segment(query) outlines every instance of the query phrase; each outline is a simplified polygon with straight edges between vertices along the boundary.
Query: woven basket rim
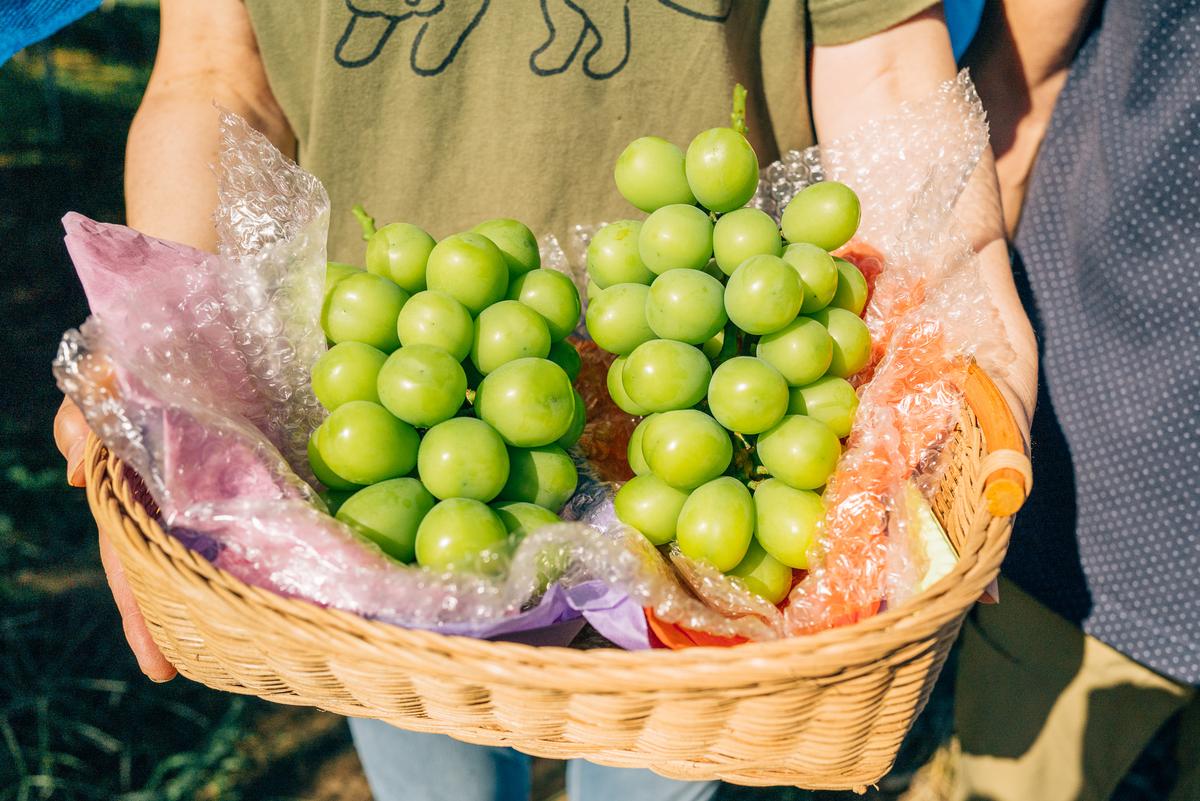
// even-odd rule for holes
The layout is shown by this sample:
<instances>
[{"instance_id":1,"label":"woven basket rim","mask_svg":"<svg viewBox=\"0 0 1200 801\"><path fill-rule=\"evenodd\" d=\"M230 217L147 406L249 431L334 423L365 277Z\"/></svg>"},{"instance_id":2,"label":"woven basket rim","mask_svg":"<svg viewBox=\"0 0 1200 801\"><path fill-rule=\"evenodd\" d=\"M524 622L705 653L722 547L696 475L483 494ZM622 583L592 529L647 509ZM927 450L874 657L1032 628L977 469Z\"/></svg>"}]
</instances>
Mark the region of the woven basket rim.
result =
<instances>
[{"instance_id":1,"label":"woven basket rim","mask_svg":"<svg viewBox=\"0 0 1200 801\"><path fill-rule=\"evenodd\" d=\"M832 661L848 666L868 663L879 650L881 639L914 640L958 619L964 608L980 595L998 571L1008 541L1004 526L988 525L963 543L953 570L931 587L901 605L855 623L806 635L722 647L700 646L679 650L657 649L630 651L619 648L579 649L476 638L402 627L250 585L220 569L167 533L134 497L120 461L92 435L87 445L88 495L95 511L107 507L153 551L160 566L200 582L227 598L236 598L289 620L289 637L303 633L327 644L331 637L353 649L363 649L383 658L395 648L440 652L470 652L496 660L496 674L488 680L503 683L505 670L515 663L544 665L551 662L558 670L619 671L642 668L652 659L656 666L687 668L691 678L727 673L731 664L754 663L754 675L801 675L810 663ZM177 582L181 592L193 592L187 580Z\"/></svg>"}]
</instances>

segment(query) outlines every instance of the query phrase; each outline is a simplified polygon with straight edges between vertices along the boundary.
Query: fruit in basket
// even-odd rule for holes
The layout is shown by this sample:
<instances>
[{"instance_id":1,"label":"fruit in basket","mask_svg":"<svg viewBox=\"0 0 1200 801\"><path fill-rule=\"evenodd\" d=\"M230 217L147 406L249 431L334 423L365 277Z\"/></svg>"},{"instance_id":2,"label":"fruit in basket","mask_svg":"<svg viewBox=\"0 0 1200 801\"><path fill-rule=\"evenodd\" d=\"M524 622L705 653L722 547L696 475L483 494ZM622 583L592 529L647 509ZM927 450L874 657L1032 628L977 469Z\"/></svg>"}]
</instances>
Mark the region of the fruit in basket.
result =
<instances>
[{"instance_id":1,"label":"fruit in basket","mask_svg":"<svg viewBox=\"0 0 1200 801\"><path fill-rule=\"evenodd\" d=\"M732 445L728 432L710 416L698 410L688 409L664 412L658 415L649 423L642 437L642 449L646 462L652 473L670 485L680 489L692 489L721 475L729 465L732 458Z\"/></svg>"},{"instance_id":2,"label":"fruit in basket","mask_svg":"<svg viewBox=\"0 0 1200 801\"><path fill-rule=\"evenodd\" d=\"M426 279L428 289L444 292L455 298L473 315L477 315L490 305L504 298L509 284L509 270L503 254L491 240L481 234L468 232L450 236L438 242L429 255Z\"/></svg>"},{"instance_id":3,"label":"fruit in basket","mask_svg":"<svg viewBox=\"0 0 1200 801\"><path fill-rule=\"evenodd\" d=\"M435 245L435 240L421 228L407 223L392 223L379 228L369 238L366 250L366 263L367 271L387 278L409 293L420 292L426 288L426 268L429 256Z\"/></svg>"},{"instance_id":4,"label":"fruit in basket","mask_svg":"<svg viewBox=\"0 0 1200 801\"><path fill-rule=\"evenodd\" d=\"M860 203L856 194L847 185L834 181L824 181L809 186L799 192L786 206L781 219L782 233L789 243L808 242L829 251L836 250L852 238L858 227L861 217Z\"/></svg>"},{"instance_id":5,"label":"fruit in basket","mask_svg":"<svg viewBox=\"0 0 1200 801\"><path fill-rule=\"evenodd\" d=\"M721 213L730 212L745 205L755 193L758 183L758 161L755 152L742 133L732 128L720 127L701 132L690 142L685 158L685 167L688 185L700 204L711 211Z\"/></svg>"},{"instance_id":6,"label":"fruit in basket","mask_svg":"<svg viewBox=\"0 0 1200 801\"><path fill-rule=\"evenodd\" d=\"M859 404L859 399L853 386L844 379L834 376L825 376L808 385L791 387L787 414L807 415L826 424L839 439L848 436Z\"/></svg>"},{"instance_id":7,"label":"fruit in basket","mask_svg":"<svg viewBox=\"0 0 1200 801\"><path fill-rule=\"evenodd\" d=\"M357 273L363 272L362 268L348 264L331 261L327 263L324 286L324 300L327 300L333 288L344 278Z\"/></svg>"},{"instance_id":8,"label":"fruit in basket","mask_svg":"<svg viewBox=\"0 0 1200 801\"><path fill-rule=\"evenodd\" d=\"M693 205L697 200L692 193L685 173L684 154L677 146L659 137L647 136L635 140L628 145L617 159L614 171L614 179L620 194L633 205L644 212L652 212L664 206L675 204Z\"/></svg>"},{"instance_id":9,"label":"fruit in basket","mask_svg":"<svg viewBox=\"0 0 1200 801\"><path fill-rule=\"evenodd\" d=\"M493 242L502 254L512 279L530 271L539 269L541 265L540 253L536 238L531 230L521 222L508 218L499 218L483 222L470 229L475 233L481 234Z\"/></svg>"},{"instance_id":10,"label":"fruit in basket","mask_svg":"<svg viewBox=\"0 0 1200 801\"><path fill-rule=\"evenodd\" d=\"M614 499L615 510L620 520L638 530L654 545L662 545L675 539L678 517L688 496L687 492L675 488L653 475L639 475L628 481L618 490Z\"/></svg>"},{"instance_id":11,"label":"fruit in basket","mask_svg":"<svg viewBox=\"0 0 1200 801\"><path fill-rule=\"evenodd\" d=\"M578 481L578 474L573 461L563 448L553 445L528 449L512 448L509 452L509 477L497 496L502 500L532 503L555 512L559 511L575 491Z\"/></svg>"},{"instance_id":12,"label":"fruit in basket","mask_svg":"<svg viewBox=\"0 0 1200 801\"><path fill-rule=\"evenodd\" d=\"M803 300L803 293L795 269L780 257L767 255L750 257L740 265L729 278L725 291L725 307L730 321L746 333L756 335L768 334L782 329L796 318Z\"/></svg>"},{"instance_id":13,"label":"fruit in basket","mask_svg":"<svg viewBox=\"0 0 1200 801\"><path fill-rule=\"evenodd\" d=\"M603 290L589 303L586 315L588 333L601 349L620 355L627 355L639 345L653 338L654 334L646 319L646 305L650 287L641 284L623 283L613 285Z\"/></svg>"},{"instance_id":14,"label":"fruit in basket","mask_svg":"<svg viewBox=\"0 0 1200 801\"><path fill-rule=\"evenodd\" d=\"M507 300L490 306L480 312L475 321L473 341L470 354L471 360L481 375L486 375L502 365L519 358L528 357L546 358L549 354L551 343L550 333L542 316L533 309L515 300Z\"/></svg>"},{"instance_id":15,"label":"fruit in basket","mask_svg":"<svg viewBox=\"0 0 1200 801\"><path fill-rule=\"evenodd\" d=\"M691 205L674 204L662 207L653 212L643 223L639 235L639 254L643 263L649 270L657 275L673 269L703 269L712 257L713 226L708 216L703 210Z\"/></svg>"},{"instance_id":16,"label":"fruit in basket","mask_svg":"<svg viewBox=\"0 0 1200 801\"><path fill-rule=\"evenodd\" d=\"M752 538L744 558L727 574L739 579L747 589L773 604L778 604L785 598L792 585L792 568L784 564L770 555L759 543L756 538Z\"/></svg>"},{"instance_id":17,"label":"fruit in basket","mask_svg":"<svg viewBox=\"0 0 1200 801\"><path fill-rule=\"evenodd\" d=\"M586 260L589 284L594 284L597 289L604 289L617 284L626 283L648 284L656 277L642 262L638 246L638 241L642 225L641 221L623 220L604 226L594 235L588 246ZM589 300L593 296L589 290Z\"/></svg>"},{"instance_id":18,"label":"fruit in basket","mask_svg":"<svg viewBox=\"0 0 1200 801\"><path fill-rule=\"evenodd\" d=\"M434 291L423 291L414 295L405 303L398 316L396 325L401 345L429 345L444 350L460 362L469 355L474 336L474 324L470 314L464 306L448 294Z\"/></svg>"},{"instance_id":19,"label":"fruit in basket","mask_svg":"<svg viewBox=\"0 0 1200 801\"><path fill-rule=\"evenodd\" d=\"M738 266L748 258L758 255L781 255L782 243L779 228L771 217L760 209L742 208L721 216L714 226L713 249L717 265L726 276L731 275Z\"/></svg>"},{"instance_id":20,"label":"fruit in basket","mask_svg":"<svg viewBox=\"0 0 1200 801\"><path fill-rule=\"evenodd\" d=\"M754 493L756 514L755 539L775 559L791 568L808 569L808 552L817 535L825 517L825 509L820 496L812 491L796 489L777 479L769 479L759 484Z\"/></svg>"},{"instance_id":21,"label":"fruit in basket","mask_svg":"<svg viewBox=\"0 0 1200 801\"><path fill-rule=\"evenodd\" d=\"M569 276L556 270L536 269L515 278L510 285L508 297L521 303L537 312L544 320L552 340L557 341L562 340L574 331L580 319L581 303L577 289Z\"/></svg>"},{"instance_id":22,"label":"fruit in basket","mask_svg":"<svg viewBox=\"0 0 1200 801\"><path fill-rule=\"evenodd\" d=\"M547 358L560 366L573 383L578 377L582 366L582 360L576 347L566 340L560 340L552 343Z\"/></svg>"},{"instance_id":23,"label":"fruit in basket","mask_svg":"<svg viewBox=\"0 0 1200 801\"><path fill-rule=\"evenodd\" d=\"M818 420L802 415L789 415L757 438L757 455L772 476L795 488L812 490L822 487L832 473L841 451L839 440L830 428Z\"/></svg>"},{"instance_id":24,"label":"fruit in basket","mask_svg":"<svg viewBox=\"0 0 1200 801\"><path fill-rule=\"evenodd\" d=\"M621 371L621 379L627 396L638 406L650 412L662 412L692 407L703 398L711 375L711 368L707 359L699 349L681 342L670 340L654 339L640 345L626 359Z\"/></svg>"},{"instance_id":25,"label":"fruit in basket","mask_svg":"<svg viewBox=\"0 0 1200 801\"><path fill-rule=\"evenodd\" d=\"M344 278L335 285L325 301L322 313L322 326L329 340L335 343L350 341L365 343L385 352L390 352L400 346L396 326L397 318L409 297L408 293L386 278L371 273L361 272Z\"/></svg>"},{"instance_id":26,"label":"fruit in basket","mask_svg":"<svg viewBox=\"0 0 1200 801\"><path fill-rule=\"evenodd\" d=\"M537 447L553 443L569 431L574 415L575 395L570 381L562 368L549 360L537 358L523 358L503 364L480 382L475 398L475 411L478 417L496 429L507 443L519 447Z\"/></svg>"},{"instance_id":27,"label":"fruit in basket","mask_svg":"<svg viewBox=\"0 0 1200 801\"><path fill-rule=\"evenodd\" d=\"M347 481L364 485L402 476L410 472L416 464L419 437L413 427L395 417L382 406L366 401L353 401L340 406L332 412L322 427L316 443L321 459L330 470Z\"/></svg>"},{"instance_id":28,"label":"fruit in basket","mask_svg":"<svg viewBox=\"0 0 1200 801\"><path fill-rule=\"evenodd\" d=\"M770 428L782 419L787 410L789 397L787 382L777 370L765 361L747 356L740 356L725 361L713 373L708 388L708 405L713 416L724 428L743 434L757 434Z\"/></svg>"},{"instance_id":29,"label":"fruit in basket","mask_svg":"<svg viewBox=\"0 0 1200 801\"><path fill-rule=\"evenodd\" d=\"M377 383L380 371L388 357L382 351L360 342L347 341L334 346L321 356L312 368L311 381L314 394L325 409L331 411L348 401L363 400L379 403Z\"/></svg>"},{"instance_id":30,"label":"fruit in basket","mask_svg":"<svg viewBox=\"0 0 1200 801\"><path fill-rule=\"evenodd\" d=\"M578 390L573 388L574 404L571 424L566 433L556 440L555 444L564 449L574 448L582 436L587 422L586 411L586 402Z\"/></svg>"},{"instance_id":31,"label":"fruit in basket","mask_svg":"<svg viewBox=\"0 0 1200 801\"><path fill-rule=\"evenodd\" d=\"M417 468L421 482L437 499L466 498L487 502L496 497L509 479L510 467L509 453L499 434L485 422L470 417L459 417L441 423L428 430L421 440L418 453Z\"/></svg>"},{"instance_id":32,"label":"fruit in basket","mask_svg":"<svg viewBox=\"0 0 1200 801\"><path fill-rule=\"evenodd\" d=\"M727 321L723 298L724 288L718 280L705 272L694 270L670 270L655 278L646 299L645 312L647 324L657 337L700 346L716 335Z\"/></svg>"},{"instance_id":33,"label":"fruit in basket","mask_svg":"<svg viewBox=\"0 0 1200 801\"><path fill-rule=\"evenodd\" d=\"M847 310L856 315L861 316L866 305L868 294L868 284L866 278L856 265L845 259L835 258L835 262L838 273L837 287L829 305Z\"/></svg>"},{"instance_id":34,"label":"fruit in basket","mask_svg":"<svg viewBox=\"0 0 1200 801\"><path fill-rule=\"evenodd\" d=\"M449 353L432 345L406 345L389 355L377 375L378 398L382 406L402 421L419 428L427 428L452 418L464 403L467 387L467 379L462 367Z\"/></svg>"},{"instance_id":35,"label":"fruit in basket","mask_svg":"<svg viewBox=\"0 0 1200 801\"><path fill-rule=\"evenodd\" d=\"M516 537L522 537L546 525L562 522L558 515L542 506L526 502L504 502L491 505L493 510L501 520L509 534Z\"/></svg>"},{"instance_id":36,"label":"fruit in basket","mask_svg":"<svg viewBox=\"0 0 1200 801\"><path fill-rule=\"evenodd\" d=\"M830 367L833 358L834 342L828 330L820 322L803 316L795 319L782 329L762 337L755 348L756 356L772 366L784 377L789 385L796 386L808 384L823 376Z\"/></svg>"},{"instance_id":37,"label":"fruit in basket","mask_svg":"<svg viewBox=\"0 0 1200 801\"><path fill-rule=\"evenodd\" d=\"M319 446L319 437L325 425L321 425L310 434L307 444L307 454L311 470L316 478L329 489L341 491L348 490L356 490L361 486L343 478L329 468L321 456Z\"/></svg>"},{"instance_id":38,"label":"fruit in basket","mask_svg":"<svg viewBox=\"0 0 1200 801\"><path fill-rule=\"evenodd\" d=\"M660 140L638 140L623 154L617 177L622 193L650 215L644 222L620 221L600 229L588 247L588 329L596 345L616 356L607 369L607 390L617 408L641 419L629 437L625 455L634 476L616 493L616 516L659 546L675 539L683 553L726 570L749 590L777 604L791 588L792 568L807 566L807 552L825 517L820 491L833 473L857 410L858 398L847 378L866 367L872 354L869 333L860 316L869 296L860 270L829 253L854 237L862 210L851 188L829 181L803 189L786 207L782 227L761 210L747 206L757 188L757 158L743 135L744 95L735 93L734 127L709 129L695 137L681 163L694 201L653 196L651 170L637 172L638 188L628 191L634 155L671 154L669 179L678 191L677 152Z\"/></svg>"},{"instance_id":39,"label":"fruit in basket","mask_svg":"<svg viewBox=\"0 0 1200 801\"><path fill-rule=\"evenodd\" d=\"M437 502L419 480L411 478L398 478L383 481L361 489L342 502L335 516L380 547L387 555L404 562L411 562L415 556L415 540L420 523Z\"/></svg>"},{"instance_id":40,"label":"fruit in basket","mask_svg":"<svg viewBox=\"0 0 1200 801\"><path fill-rule=\"evenodd\" d=\"M508 537L507 528L495 511L480 501L464 498L450 498L439 502L423 518L417 532L414 549L417 564L431 568L470 567L482 553L502 549Z\"/></svg>"},{"instance_id":41,"label":"fruit in basket","mask_svg":"<svg viewBox=\"0 0 1200 801\"><path fill-rule=\"evenodd\" d=\"M725 571L735 568L745 556L754 531L755 507L750 493L745 484L735 478L726 476L707 482L691 492L680 511L676 527L676 537L680 550L689 558L707 561L719 570Z\"/></svg>"}]
</instances>

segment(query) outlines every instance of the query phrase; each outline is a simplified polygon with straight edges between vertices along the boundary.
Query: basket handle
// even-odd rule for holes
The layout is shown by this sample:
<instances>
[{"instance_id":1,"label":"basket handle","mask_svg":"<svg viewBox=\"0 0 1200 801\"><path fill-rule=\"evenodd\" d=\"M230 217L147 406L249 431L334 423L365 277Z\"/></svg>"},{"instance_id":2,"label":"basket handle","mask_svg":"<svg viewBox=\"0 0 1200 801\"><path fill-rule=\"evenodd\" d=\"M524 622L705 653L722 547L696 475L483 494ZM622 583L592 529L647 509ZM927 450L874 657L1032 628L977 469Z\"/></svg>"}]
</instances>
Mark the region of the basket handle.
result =
<instances>
[{"instance_id":1,"label":"basket handle","mask_svg":"<svg viewBox=\"0 0 1200 801\"><path fill-rule=\"evenodd\" d=\"M977 364L971 363L964 388L967 401L975 414L987 444L989 452L981 464L981 472L984 477L984 496L988 511L994 517L1007 517L1015 514L1024 503L1032 486L1032 468L1026 452L1025 443L1009 405L995 384Z\"/></svg>"}]
</instances>

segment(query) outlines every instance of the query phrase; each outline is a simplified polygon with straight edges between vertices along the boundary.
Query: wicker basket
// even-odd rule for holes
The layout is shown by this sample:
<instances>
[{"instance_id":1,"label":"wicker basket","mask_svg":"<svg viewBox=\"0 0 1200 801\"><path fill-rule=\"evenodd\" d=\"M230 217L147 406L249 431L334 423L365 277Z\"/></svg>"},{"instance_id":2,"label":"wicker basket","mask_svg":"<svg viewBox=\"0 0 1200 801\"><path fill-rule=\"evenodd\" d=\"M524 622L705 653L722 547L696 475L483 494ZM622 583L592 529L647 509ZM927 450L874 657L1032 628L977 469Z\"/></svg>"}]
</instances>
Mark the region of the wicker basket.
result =
<instances>
[{"instance_id":1,"label":"wicker basket","mask_svg":"<svg viewBox=\"0 0 1200 801\"><path fill-rule=\"evenodd\" d=\"M407 730L446 733L466 742L511 746L536 756L581 757L606 765L649 768L668 777L723 780L745 785L796 785L814 789L860 788L879 780L891 767L902 739L925 702L967 611L997 574L1007 544L1012 516L1024 498L1030 472L1010 411L984 373L975 369L967 383L968 405L953 443L952 464L934 503L937 514L961 553L955 571L912 602L854 625L806 637L732 647L631 652L615 649L575 650L479 640L399 628L258 589L224 573L168 535L134 497L121 465L94 439L89 443L87 495L94 517L117 549L154 640L182 675L216 689L254 695L281 703L313 706L350 716L381 718Z\"/></svg>"}]
</instances>

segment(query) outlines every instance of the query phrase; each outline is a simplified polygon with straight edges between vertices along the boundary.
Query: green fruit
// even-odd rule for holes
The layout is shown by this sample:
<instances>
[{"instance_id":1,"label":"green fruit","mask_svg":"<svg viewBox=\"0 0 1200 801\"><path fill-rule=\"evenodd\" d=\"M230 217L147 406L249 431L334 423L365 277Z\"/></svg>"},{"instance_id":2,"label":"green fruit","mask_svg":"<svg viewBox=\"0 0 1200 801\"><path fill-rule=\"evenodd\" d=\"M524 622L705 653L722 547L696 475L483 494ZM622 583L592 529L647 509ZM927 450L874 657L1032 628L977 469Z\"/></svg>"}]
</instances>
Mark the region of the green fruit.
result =
<instances>
[{"instance_id":1,"label":"green fruit","mask_svg":"<svg viewBox=\"0 0 1200 801\"><path fill-rule=\"evenodd\" d=\"M415 559L415 543L418 527L425 516L436 503L433 497L419 481L411 478L398 478L381 482L360 490L343 502L336 517L376 544L388 555L402 562L409 563Z\"/></svg>"}]
</instances>

